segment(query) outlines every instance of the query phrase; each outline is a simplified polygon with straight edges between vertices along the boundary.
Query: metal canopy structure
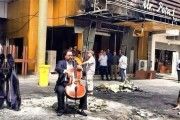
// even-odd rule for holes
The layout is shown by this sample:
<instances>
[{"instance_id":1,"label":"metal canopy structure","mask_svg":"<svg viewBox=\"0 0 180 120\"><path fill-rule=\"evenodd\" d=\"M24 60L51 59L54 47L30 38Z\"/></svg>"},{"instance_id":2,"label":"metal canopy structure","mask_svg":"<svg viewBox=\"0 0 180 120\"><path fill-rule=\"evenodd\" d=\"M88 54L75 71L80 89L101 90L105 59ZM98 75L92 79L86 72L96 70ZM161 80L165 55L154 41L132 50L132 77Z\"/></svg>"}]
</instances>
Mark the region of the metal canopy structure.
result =
<instances>
[{"instance_id":1,"label":"metal canopy structure","mask_svg":"<svg viewBox=\"0 0 180 120\"><path fill-rule=\"evenodd\" d=\"M156 21L173 24L178 25L180 25L180 15L178 14L180 11L178 7L180 7L180 2L177 1L179 0L173 0L163 3L158 2L160 1L152 0L86 0L84 4L85 4L85 8L80 11L82 12L72 17L79 19L88 19L100 21L104 21L112 23L122 22L127 21L140 22L147 21L151 20ZM162 4L162 9L171 10L171 8L173 9L177 7L178 8L174 14L174 16L172 16L158 12L155 12L159 9L161 4ZM153 6L152 9L147 7L150 7L150 5ZM175 2L174 4L172 3ZM164 6L166 5L167 7Z\"/></svg>"}]
</instances>

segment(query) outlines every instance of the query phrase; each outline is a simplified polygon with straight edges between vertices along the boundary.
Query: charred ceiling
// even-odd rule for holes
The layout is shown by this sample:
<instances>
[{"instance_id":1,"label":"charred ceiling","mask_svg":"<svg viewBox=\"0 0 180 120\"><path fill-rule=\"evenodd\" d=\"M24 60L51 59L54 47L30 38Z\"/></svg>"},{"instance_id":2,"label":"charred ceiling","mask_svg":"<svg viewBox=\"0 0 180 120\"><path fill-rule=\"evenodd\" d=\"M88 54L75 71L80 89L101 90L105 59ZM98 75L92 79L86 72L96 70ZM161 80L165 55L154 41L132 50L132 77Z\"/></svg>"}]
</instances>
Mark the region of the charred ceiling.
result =
<instances>
[{"instance_id":1,"label":"charred ceiling","mask_svg":"<svg viewBox=\"0 0 180 120\"><path fill-rule=\"evenodd\" d=\"M178 0L158 0L160 1L154 0L81 0L81 10L79 10L77 16L74 16L74 18L83 19L91 19L95 20L104 21L112 23L127 21L139 22L152 20L157 21L173 24L178 25L180 25L180 1Z\"/></svg>"}]
</instances>

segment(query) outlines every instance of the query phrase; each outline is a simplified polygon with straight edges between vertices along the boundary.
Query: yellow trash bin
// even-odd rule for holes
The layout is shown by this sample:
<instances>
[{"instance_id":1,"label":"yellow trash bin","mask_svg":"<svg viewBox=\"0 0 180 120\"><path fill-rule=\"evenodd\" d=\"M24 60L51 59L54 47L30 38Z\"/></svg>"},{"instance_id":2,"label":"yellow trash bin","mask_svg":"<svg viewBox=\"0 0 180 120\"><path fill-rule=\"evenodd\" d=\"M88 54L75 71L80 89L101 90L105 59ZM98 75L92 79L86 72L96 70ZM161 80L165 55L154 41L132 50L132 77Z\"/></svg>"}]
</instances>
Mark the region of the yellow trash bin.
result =
<instances>
[{"instance_id":1,"label":"yellow trash bin","mask_svg":"<svg viewBox=\"0 0 180 120\"><path fill-rule=\"evenodd\" d=\"M49 71L50 65L40 65L39 68L39 82L38 83L40 87L47 87L49 83Z\"/></svg>"}]
</instances>

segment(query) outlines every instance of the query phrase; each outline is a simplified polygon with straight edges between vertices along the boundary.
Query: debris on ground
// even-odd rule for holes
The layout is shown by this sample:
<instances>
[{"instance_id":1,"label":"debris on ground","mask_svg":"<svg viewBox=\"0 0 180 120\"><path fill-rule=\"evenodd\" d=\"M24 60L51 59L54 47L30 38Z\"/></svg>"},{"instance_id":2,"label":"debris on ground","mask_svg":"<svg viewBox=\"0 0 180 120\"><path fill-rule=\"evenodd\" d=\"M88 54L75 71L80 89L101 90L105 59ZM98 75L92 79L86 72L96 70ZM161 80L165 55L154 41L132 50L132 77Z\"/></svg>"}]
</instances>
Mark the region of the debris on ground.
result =
<instances>
[{"instance_id":1,"label":"debris on ground","mask_svg":"<svg viewBox=\"0 0 180 120\"><path fill-rule=\"evenodd\" d=\"M143 91L141 90L137 87L134 86L133 82L127 80L123 82L120 82L117 84L103 83L96 87L95 86L95 90L103 92L111 92L109 93L114 92L114 93L121 92L128 92L139 91Z\"/></svg>"},{"instance_id":2,"label":"debris on ground","mask_svg":"<svg viewBox=\"0 0 180 120\"><path fill-rule=\"evenodd\" d=\"M145 119L149 119L152 118L150 119L161 117L159 116L154 113L152 113L146 110L142 109L133 109L132 111L133 115L136 115L140 117L141 118Z\"/></svg>"},{"instance_id":3,"label":"debris on ground","mask_svg":"<svg viewBox=\"0 0 180 120\"><path fill-rule=\"evenodd\" d=\"M94 112L98 112L104 110L107 106L107 104L105 100L94 98L96 97L89 97L88 100L89 101L88 106L89 111Z\"/></svg>"}]
</instances>

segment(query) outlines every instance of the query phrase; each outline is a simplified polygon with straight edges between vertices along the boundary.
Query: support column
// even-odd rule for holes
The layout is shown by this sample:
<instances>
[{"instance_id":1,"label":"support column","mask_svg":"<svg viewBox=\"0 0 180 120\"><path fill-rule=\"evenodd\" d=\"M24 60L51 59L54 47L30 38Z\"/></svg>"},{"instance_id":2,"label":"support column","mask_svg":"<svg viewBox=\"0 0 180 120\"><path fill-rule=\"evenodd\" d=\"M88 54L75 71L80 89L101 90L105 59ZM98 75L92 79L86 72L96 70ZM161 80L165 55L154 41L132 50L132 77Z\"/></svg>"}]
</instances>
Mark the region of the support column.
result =
<instances>
[{"instance_id":1,"label":"support column","mask_svg":"<svg viewBox=\"0 0 180 120\"><path fill-rule=\"evenodd\" d=\"M83 33L78 33L78 42L77 46L78 50L82 51L83 49Z\"/></svg>"},{"instance_id":2,"label":"support column","mask_svg":"<svg viewBox=\"0 0 180 120\"><path fill-rule=\"evenodd\" d=\"M175 51L177 52L173 52L172 63L172 70L170 71L172 71L171 75L177 79L178 79L177 72L177 62L179 59L179 52Z\"/></svg>"},{"instance_id":3,"label":"support column","mask_svg":"<svg viewBox=\"0 0 180 120\"><path fill-rule=\"evenodd\" d=\"M155 63L155 50L156 46L155 48L156 44L156 42L155 38L156 40L155 35L152 36L151 49L151 60L150 58L151 62L151 66L150 70L153 71L154 71Z\"/></svg>"},{"instance_id":4,"label":"support column","mask_svg":"<svg viewBox=\"0 0 180 120\"><path fill-rule=\"evenodd\" d=\"M44 64L45 64L45 60L46 46L46 42L47 26L47 12L48 0L39 0L39 12L38 27L38 44L37 59L37 69L39 72L39 65Z\"/></svg>"}]
</instances>

